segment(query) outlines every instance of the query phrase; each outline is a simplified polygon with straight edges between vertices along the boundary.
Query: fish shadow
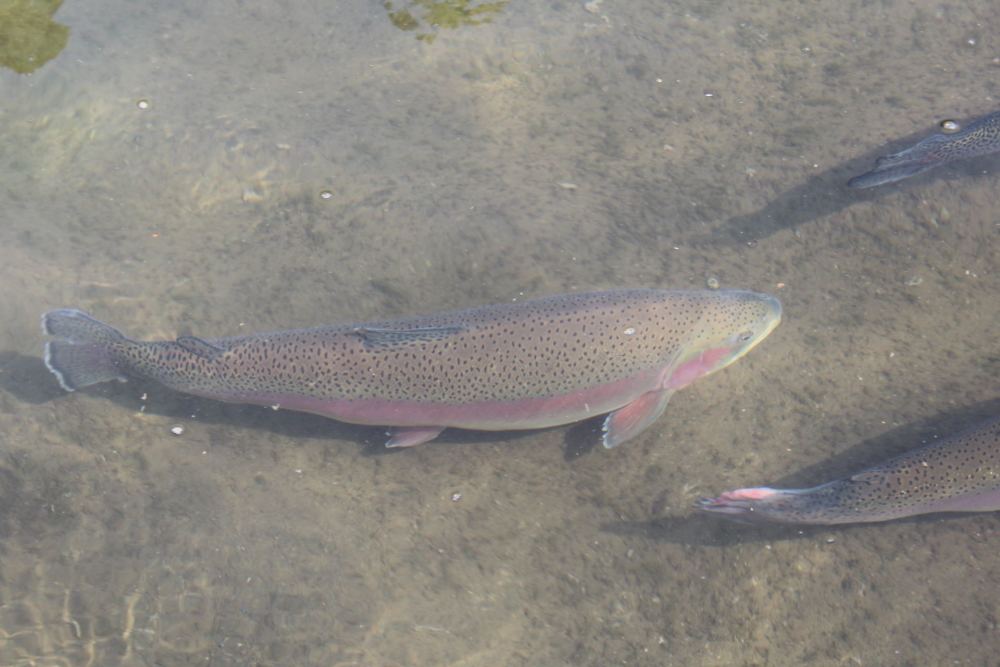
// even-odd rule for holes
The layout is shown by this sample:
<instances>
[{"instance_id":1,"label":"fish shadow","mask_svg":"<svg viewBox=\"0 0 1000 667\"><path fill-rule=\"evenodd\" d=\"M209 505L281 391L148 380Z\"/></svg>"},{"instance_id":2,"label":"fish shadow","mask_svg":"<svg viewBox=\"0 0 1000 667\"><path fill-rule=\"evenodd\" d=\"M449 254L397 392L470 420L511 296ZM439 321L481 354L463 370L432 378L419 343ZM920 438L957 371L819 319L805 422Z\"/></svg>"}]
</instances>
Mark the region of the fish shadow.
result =
<instances>
[{"instance_id":1,"label":"fish shadow","mask_svg":"<svg viewBox=\"0 0 1000 667\"><path fill-rule=\"evenodd\" d=\"M359 443L365 456L381 456L401 453L408 448L385 448L386 427L356 425L313 414L244 404L233 404L193 396L172 390L154 381L131 377L127 383L108 383L82 388L79 393L100 396L129 411L164 417L184 424L193 419L200 423L219 424L262 430L288 438L349 440ZM26 403L39 405L64 399L67 395L40 358L8 351L0 353L0 388ZM543 429L489 432L447 428L430 446L471 446L514 441L536 435ZM567 430L565 459L570 462L593 449L600 440L600 421L596 419L574 425Z\"/></svg>"},{"instance_id":2,"label":"fish shadow","mask_svg":"<svg viewBox=\"0 0 1000 667\"><path fill-rule=\"evenodd\" d=\"M596 417L575 423L566 428L564 436L564 460L571 463L584 456L590 455L596 450L602 450L603 425L606 415Z\"/></svg>"},{"instance_id":3,"label":"fish shadow","mask_svg":"<svg viewBox=\"0 0 1000 667\"><path fill-rule=\"evenodd\" d=\"M41 358L28 356L9 351L0 352L0 388L8 392L22 402L34 405L38 405L50 402L66 393L47 369Z\"/></svg>"},{"instance_id":4,"label":"fish shadow","mask_svg":"<svg viewBox=\"0 0 1000 667\"><path fill-rule=\"evenodd\" d=\"M950 182L992 177L1000 173L1000 156L988 155L955 162L897 182L868 189L853 189L846 186L849 179L872 170L877 158L904 150L938 130L932 129L917 132L884 145L812 176L803 183L780 194L759 210L731 218L704 236L694 239L694 243L721 243L751 245L786 229L791 229L840 211L856 203L876 201L891 194L920 189L935 181Z\"/></svg>"},{"instance_id":5,"label":"fish shadow","mask_svg":"<svg viewBox=\"0 0 1000 667\"><path fill-rule=\"evenodd\" d=\"M740 544L769 543L784 541L825 539L831 543L837 535L876 529L879 523L866 524L862 523L825 525L788 525L761 523L743 523L715 516L693 515L679 517L665 517L647 521L622 521L603 524L600 529L604 532L625 536L639 536L653 541L693 546L723 548ZM983 513L969 512L957 512L920 515L893 520L892 524L916 524L937 523L943 519L996 520L984 517Z\"/></svg>"},{"instance_id":6,"label":"fish shadow","mask_svg":"<svg viewBox=\"0 0 1000 667\"><path fill-rule=\"evenodd\" d=\"M777 488L807 488L850 475L929 442L933 439L956 433L1000 414L1000 398L951 410L895 428L849 448L821 462L793 472L765 485ZM873 524L851 524L820 526L804 526L758 523L741 523L721 517L697 512L693 507L691 515L660 517L645 521L619 521L602 524L601 531L627 536L639 536L655 541L702 546L723 547L744 543L772 542L780 540L815 539L820 533L826 536L874 528ZM904 518L890 522L915 524L936 522L944 518L954 519L977 516L982 519L984 513L937 513ZM653 513L657 511L654 502Z\"/></svg>"}]
</instances>

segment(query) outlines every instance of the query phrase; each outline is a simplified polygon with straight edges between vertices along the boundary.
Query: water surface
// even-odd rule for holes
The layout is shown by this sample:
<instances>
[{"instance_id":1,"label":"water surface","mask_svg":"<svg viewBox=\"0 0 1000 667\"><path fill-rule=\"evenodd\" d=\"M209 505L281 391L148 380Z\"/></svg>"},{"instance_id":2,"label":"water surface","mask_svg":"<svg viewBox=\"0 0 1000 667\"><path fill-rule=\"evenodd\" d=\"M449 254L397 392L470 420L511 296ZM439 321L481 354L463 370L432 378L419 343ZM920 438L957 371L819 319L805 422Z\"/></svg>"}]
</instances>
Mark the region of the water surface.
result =
<instances>
[{"instance_id":1,"label":"water surface","mask_svg":"<svg viewBox=\"0 0 1000 667\"><path fill-rule=\"evenodd\" d=\"M843 185L880 155L947 118L975 117L999 108L1000 22L993 2L828 3L820 7L773 2L454 2L142 3L66 1L50 19L69 29L63 48L46 43L32 72L0 71L0 434L0 663L14 665L496 665L984 664L996 659L998 515L815 530L744 528L691 514L698 496L747 484L817 484L998 412L1000 265L996 157L952 166L864 194ZM785 322L752 356L677 396L656 426L615 452L593 448L600 422L524 434L449 433L438 443L384 455L382 432L305 415L198 400L136 381L65 395L40 361L39 314L52 307L77 306L139 337L209 336L411 314L567 291L631 286L701 288L708 280L779 295Z\"/></svg>"}]
</instances>

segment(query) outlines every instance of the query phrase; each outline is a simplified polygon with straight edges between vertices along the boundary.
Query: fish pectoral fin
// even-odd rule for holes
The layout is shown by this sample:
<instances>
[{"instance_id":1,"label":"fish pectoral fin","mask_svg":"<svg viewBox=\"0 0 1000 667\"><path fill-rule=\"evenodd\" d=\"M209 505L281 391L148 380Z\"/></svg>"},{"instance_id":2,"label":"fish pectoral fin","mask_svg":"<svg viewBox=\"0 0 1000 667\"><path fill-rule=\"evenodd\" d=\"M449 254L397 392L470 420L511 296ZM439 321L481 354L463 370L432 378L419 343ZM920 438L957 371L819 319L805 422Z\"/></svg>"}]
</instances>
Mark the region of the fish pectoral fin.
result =
<instances>
[{"instance_id":1,"label":"fish pectoral fin","mask_svg":"<svg viewBox=\"0 0 1000 667\"><path fill-rule=\"evenodd\" d=\"M646 393L630 403L609 414L604 421L602 438L604 447L610 449L636 436L648 427L662 415L674 391L666 389Z\"/></svg>"},{"instance_id":2,"label":"fish pectoral fin","mask_svg":"<svg viewBox=\"0 0 1000 667\"><path fill-rule=\"evenodd\" d=\"M392 329L361 327L352 329L350 333L361 337L369 347L388 347L396 345L403 345L418 342L427 342L441 340L457 334L463 331L465 327L457 326L449 326L445 327L429 327L409 329Z\"/></svg>"},{"instance_id":3,"label":"fish pectoral fin","mask_svg":"<svg viewBox=\"0 0 1000 667\"><path fill-rule=\"evenodd\" d=\"M215 359L226 351L224 348L214 345L202 339L192 336L180 336L176 338L176 343L185 350L193 354L209 359Z\"/></svg>"},{"instance_id":4,"label":"fish pectoral fin","mask_svg":"<svg viewBox=\"0 0 1000 667\"><path fill-rule=\"evenodd\" d=\"M391 432L391 436L387 441L385 446L388 448L395 448L412 447L429 441L435 438L443 431L445 427L432 427L402 427L394 428Z\"/></svg>"}]
</instances>

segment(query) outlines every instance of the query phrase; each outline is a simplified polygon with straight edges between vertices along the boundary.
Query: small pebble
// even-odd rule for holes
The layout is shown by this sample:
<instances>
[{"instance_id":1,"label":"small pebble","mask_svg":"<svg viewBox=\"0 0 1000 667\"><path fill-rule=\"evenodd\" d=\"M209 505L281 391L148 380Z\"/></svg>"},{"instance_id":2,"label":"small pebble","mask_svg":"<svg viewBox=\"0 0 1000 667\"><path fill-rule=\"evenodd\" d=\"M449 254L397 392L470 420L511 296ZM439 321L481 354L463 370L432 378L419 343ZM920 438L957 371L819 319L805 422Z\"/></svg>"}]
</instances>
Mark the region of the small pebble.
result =
<instances>
[{"instance_id":1,"label":"small pebble","mask_svg":"<svg viewBox=\"0 0 1000 667\"><path fill-rule=\"evenodd\" d=\"M263 201L264 197L255 189L251 187L245 187L242 196L242 200L247 203L258 203Z\"/></svg>"},{"instance_id":2,"label":"small pebble","mask_svg":"<svg viewBox=\"0 0 1000 667\"><path fill-rule=\"evenodd\" d=\"M958 132L961 128L960 124L956 121L948 119L950 120L945 120L940 123L940 127L944 133L951 133Z\"/></svg>"},{"instance_id":3,"label":"small pebble","mask_svg":"<svg viewBox=\"0 0 1000 667\"><path fill-rule=\"evenodd\" d=\"M141 110L146 110L150 108L150 102L146 99L139 99L136 103L137 108Z\"/></svg>"},{"instance_id":4,"label":"small pebble","mask_svg":"<svg viewBox=\"0 0 1000 667\"><path fill-rule=\"evenodd\" d=\"M171 428L170 431L173 435L179 436L183 434L184 432L184 427L178 425Z\"/></svg>"},{"instance_id":5,"label":"small pebble","mask_svg":"<svg viewBox=\"0 0 1000 667\"><path fill-rule=\"evenodd\" d=\"M718 279L714 277L707 277L706 284L709 289L719 289L720 283Z\"/></svg>"},{"instance_id":6,"label":"small pebble","mask_svg":"<svg viewBox=\"0 0 1000 667\"><path fill-rule=\"evenodd\" d=\"M905 281L906 286L917 286L923 283L923 278L919 276L912 276Z\"/></svg>"},{"instance_id":7,"label":"small pebble","mask_svg":"<svg viewBox=\"0 0 1000 667\"><path fill-rule=\"evenodd\" d=\"M456 492L451 495L451 499L453 502L457 502L462 499L462 495L460 492Z\"/></svg>"},{"instance_id":8,"label":"small pebble","mask_svg":"<svg viewBox=\"0 0 1000 667\"><path fill-rule=\"evenodd\" d=\"M321 199L326 200L332 199L333 195L333 192L329 190L322 190L319 195Z\"/></svg>"},{"instance_id":9,"label":"small pebble","mask_svg":"<svg viewBox=\"0 0 1000 667\"><path fill-rule=\"evenodd\" d=\"M560 182L559 185L562 188L568 190L576 190L578 186L576 184L569 182Z\"/></svg>"}]
</instances>

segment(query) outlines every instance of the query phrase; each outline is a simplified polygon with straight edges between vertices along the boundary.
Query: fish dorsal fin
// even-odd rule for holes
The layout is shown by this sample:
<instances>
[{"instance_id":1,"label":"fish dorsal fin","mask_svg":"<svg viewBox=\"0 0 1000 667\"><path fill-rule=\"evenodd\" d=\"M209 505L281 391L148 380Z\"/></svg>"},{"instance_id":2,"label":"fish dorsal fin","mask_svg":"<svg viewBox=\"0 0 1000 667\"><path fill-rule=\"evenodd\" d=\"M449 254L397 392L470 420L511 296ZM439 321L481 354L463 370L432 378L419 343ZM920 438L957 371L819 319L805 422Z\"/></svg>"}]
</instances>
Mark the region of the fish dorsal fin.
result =
<instances>
[{"instance_id":1,"label":"fish dorsal fin","mask_svg":"<svg viewBox=\"0 0 1000 667\"><path fill-rule=\"evenodd\" d=\"M368 327L358 327L351 330L351 334L361 337L368 346L375 347L388 347L423 342L438 341L456 335L465 329L460 326L444 326L442 327L427 327L408 329L392 329Z\"/></svg>"},{"instance_id":2,"label":"fish dorsal fin","mask_svg":"<svg viewBox=\"0 0 1000 667\"><path fill-rule=\"evenodd\" d=\"M874 469L866 470L851 476L849 480L853 482L874 483L881 482L885 477L885 471L879 467Z\"/></svg>"},{"instance_id":3,"label":"fish dorsal fin","mask_svg":"<svg viewBox=\"0 0 1000 667\"><path fill-rule=\"evenodd\" d=\"M224 353L225 349L210 343L194 336L179 336L176 340L177 344L184 349L189 352L208 359L214 359Z\"/></svg>"}]
</instances>

